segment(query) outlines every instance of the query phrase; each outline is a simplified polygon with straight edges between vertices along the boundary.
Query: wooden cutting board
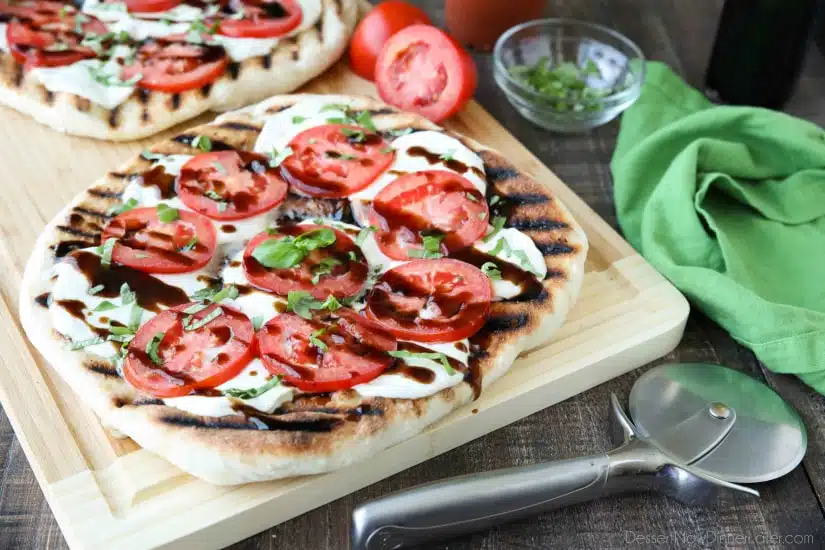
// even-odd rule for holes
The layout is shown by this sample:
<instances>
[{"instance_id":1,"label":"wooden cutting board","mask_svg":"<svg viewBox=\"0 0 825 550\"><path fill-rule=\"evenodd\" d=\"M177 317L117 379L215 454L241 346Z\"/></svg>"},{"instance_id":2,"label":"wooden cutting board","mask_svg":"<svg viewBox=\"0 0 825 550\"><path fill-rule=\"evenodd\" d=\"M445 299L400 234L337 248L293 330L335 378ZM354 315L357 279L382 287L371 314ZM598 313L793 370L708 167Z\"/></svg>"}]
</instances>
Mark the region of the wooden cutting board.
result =
<instances>
[{"instance_id":1,"label":"wooden cutting board","mask_svg":"<svg viewBox=\"0 0 825 550\"><path fill-rule=\"evenodd\" d=\"M550 344L518 359L512 370L474 402L460 409L416 437L376 455L372 460L329 474L235 487L215 487L188 475L128 440L113 439L28 342L18 321L18 295L25 262L40 230L74 195L105 172L145 148L150 141L114 144L61 135L9 110L0 108L0 187L3 199L0 203L0 399L67 540L73 549L219 548L249 536L435 456L668 353L681 338L688 313L688 302L579 198L475 102L446 125L491 146L551 188L564 201L587 232L591 245L582 292L566 323ZM307 86L306 91L375 95L374 87L340 65Z\"/></svg>"}]
</instances>

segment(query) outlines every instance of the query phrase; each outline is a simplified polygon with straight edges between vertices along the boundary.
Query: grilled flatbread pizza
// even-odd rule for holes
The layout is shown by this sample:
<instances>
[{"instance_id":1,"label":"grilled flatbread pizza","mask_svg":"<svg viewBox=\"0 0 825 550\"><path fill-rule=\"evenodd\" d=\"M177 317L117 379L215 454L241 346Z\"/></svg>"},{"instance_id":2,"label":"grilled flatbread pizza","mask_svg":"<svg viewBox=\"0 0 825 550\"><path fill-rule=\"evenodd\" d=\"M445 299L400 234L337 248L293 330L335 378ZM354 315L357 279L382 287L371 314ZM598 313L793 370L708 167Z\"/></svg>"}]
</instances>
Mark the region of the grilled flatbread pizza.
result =
<instances>
[{"instance_id":1,"label":"grilled flatbread pizza","mask_svg":"<svg viewBox=\"0 0 825 550\"><path fill-rule=\"evenodd\" d=\"M20 316L32 342L102 422L190 473L214 484L234 484L323 472L347 466L414 435L453 410L472 401L509 368L520 353L546 343L561 324L579 292L588 244L582 230L558 198L496 152L412 114L399 112L373 99L348 96L296 95L275 97L163 141L89 187L46 227L26 268Z\"/></svg>"},{"instance_id":2,"label":"grilled flatbread pizza","mask_svg":"<svg viewBox=\"0 0 825 550\"><path fill-rule=\"evenodd\" d=\"M275 94L291 92L327 69L343 54L358 17L358 0L84 0L74 3L68 0L0 0L0 102L58 131L108 140L129 140L148 136L205 112L240 108Z\"/></svg>"}]
</instances>

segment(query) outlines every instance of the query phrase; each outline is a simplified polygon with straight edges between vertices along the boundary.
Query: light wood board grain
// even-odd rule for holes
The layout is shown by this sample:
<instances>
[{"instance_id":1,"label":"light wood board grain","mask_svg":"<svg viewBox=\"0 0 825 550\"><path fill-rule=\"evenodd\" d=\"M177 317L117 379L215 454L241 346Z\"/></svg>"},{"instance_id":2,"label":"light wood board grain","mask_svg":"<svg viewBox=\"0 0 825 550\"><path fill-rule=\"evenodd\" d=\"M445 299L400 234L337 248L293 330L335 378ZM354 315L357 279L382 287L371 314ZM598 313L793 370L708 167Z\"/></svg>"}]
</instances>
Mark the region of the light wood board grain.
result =
<instances>
[{"instance_id":1,"label":"light wood board grain","mask_svg":"<svg viewBox=\"0 0 825 550\"><path fill-rule=\"evenodd\" d=\"M418 436L377 455L369 462L324 475L236 487L214 487L187 475L128 440L113 440L25 339L16 316L20 279L29 251L42 227L82 188L153 141L113 144L59 135L8 111L0 131L0 159L5 167L0 184L5 200L0 203L0 350L0 398L70 546L80 549L177 547L220 548L423 461L598 384L671 351L681 338L688 311L687 302L593 211L477 104L473 103L446 125L497 149L550 188L564 201L585 229L591 244L581 297L552 343L519 359L512 371L488 390L475 402L449 416ZM304 91L373 94L374 88L341 65L307 86Z\"/></svg>"}]
</instances>

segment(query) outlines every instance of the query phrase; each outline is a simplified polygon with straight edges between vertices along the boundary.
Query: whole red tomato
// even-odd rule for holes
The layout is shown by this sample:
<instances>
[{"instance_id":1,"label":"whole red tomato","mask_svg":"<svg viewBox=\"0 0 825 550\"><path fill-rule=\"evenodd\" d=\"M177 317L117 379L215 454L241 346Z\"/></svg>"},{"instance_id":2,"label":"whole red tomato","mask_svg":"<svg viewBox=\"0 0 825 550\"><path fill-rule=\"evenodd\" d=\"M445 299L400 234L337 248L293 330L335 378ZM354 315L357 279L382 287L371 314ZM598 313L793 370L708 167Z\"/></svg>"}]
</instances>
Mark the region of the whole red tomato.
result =
<instances>
[{"instance_id":1,"label":"whole red tomato","mask_svg":"<svg viewBox=\"0 0 825 550\"><path fill-rule=\"evenodd\" d=\"M370 11L360 23L354 33L350 46L349 54L350 66L355 73L373 82L375 78L375 68L378 57L385 44L392 35L409 26L416 24L432 24L429 18L423 10L406 2L395 0L390 0L380 4Z\"/></svg>"}]
</instances>

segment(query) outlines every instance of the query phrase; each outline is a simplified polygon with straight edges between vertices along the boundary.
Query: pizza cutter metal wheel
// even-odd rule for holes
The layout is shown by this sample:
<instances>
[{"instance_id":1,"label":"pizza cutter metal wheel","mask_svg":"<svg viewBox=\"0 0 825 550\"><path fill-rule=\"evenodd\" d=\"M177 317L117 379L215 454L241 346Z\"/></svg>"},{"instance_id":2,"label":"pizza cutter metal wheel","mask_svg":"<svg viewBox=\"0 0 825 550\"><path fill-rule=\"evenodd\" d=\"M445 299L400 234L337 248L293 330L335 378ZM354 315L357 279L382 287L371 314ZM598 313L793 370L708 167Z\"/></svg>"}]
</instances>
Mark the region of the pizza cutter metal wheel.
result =
<instances>
[{"instance_id":1,"label":"pizza cutter metal wheel","mask_svg":"<svg viewBox=\"0 0 825 550\"><path fill-rule=\"evenodd\" d=\"M619 493L654 490L693 506L714 504L721 491L734 491L758 497L758 491L738 484L773 480L791 471L801 462L807 447L806 430L800 417L778 394L760 382L740 372L717 365L698 363L660 365L641 376L630 393L628 418L615 395L611 395L610 420L615 449L604 454L456 477L398 492L357 507L353 514L352 550L370 550L403 548L472 532L565 506Z\"/></svg>"}]
</instances>

